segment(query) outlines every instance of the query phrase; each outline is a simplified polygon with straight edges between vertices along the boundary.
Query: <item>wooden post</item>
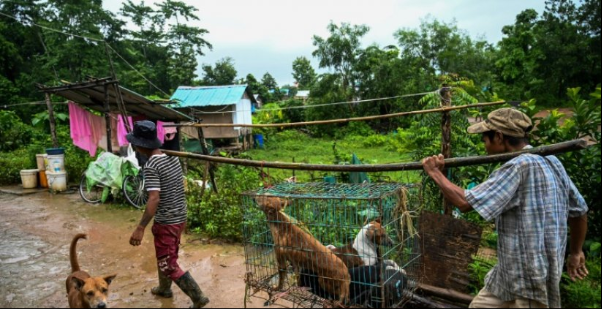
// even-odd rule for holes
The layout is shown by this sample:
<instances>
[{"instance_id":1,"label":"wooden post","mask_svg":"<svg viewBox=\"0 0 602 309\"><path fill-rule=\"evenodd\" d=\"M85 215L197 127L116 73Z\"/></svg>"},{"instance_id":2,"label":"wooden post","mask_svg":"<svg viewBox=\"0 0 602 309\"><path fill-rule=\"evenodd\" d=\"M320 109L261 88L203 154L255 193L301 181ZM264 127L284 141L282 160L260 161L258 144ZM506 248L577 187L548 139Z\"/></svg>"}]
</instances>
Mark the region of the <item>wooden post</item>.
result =
<instances>
[{"instance_id":1,"label":"wooden post","mask_svg":"<svg viewBox=\"0 0 602 309\"><path fill-rule=\"evenodd\" d=\"M208 156L210 155L208 149L206 140L204 136L203 128L198 128L198 134L202 149L204 155ZM211 180L213 191L218 194L218 191L215 180L215 175L214 170L212 166L209 167L209 172ZM208 164L210 164L209 161Z\"/></svg>"},{"instance_id":2,"label":"wooden post","mask_svg":"<svg viewBox=\"0 0 602 309\"><path fill-rule=\"evenodd\" d=\"M53 145L54 148L58 148L59 145L56 130L56 121L54 117L54 113L50 95L49 93L45 93L46 104L47 104L49 115L50 128Z\"/></svg>"},{"instance_id":3,"label":"wooden post","mask_svg":"<svg viewBox=\"0 0 602 309\"><path fill-rule=\"evenodd\" d=\"M447 159L452 157L451 140L451 113L448 111L442 113L442 119L441 123L442 133L441 154ZM451 98L452 100L451 90L447 84L443 84L440 92L441 96L441 107L451 107ZM444 213L451 216L453 211L453 205L443 197L441 193L443 200L443 205ZM448 175L447 169L443 171L444 175Z\"/></svg>"},{"instance_id":4,"label":"wooden post","mask_svg":"<svg viewBox=\"0 0 602 309\"><path fill-rule=\"evenodd\" d=\"M106 127L107 135L107 151L112 154L112 144L111 127L110 106L110 101L108 89L108 84L105 84L104 87L105 94L104 103Z\"/></svg>"}]
</instances>

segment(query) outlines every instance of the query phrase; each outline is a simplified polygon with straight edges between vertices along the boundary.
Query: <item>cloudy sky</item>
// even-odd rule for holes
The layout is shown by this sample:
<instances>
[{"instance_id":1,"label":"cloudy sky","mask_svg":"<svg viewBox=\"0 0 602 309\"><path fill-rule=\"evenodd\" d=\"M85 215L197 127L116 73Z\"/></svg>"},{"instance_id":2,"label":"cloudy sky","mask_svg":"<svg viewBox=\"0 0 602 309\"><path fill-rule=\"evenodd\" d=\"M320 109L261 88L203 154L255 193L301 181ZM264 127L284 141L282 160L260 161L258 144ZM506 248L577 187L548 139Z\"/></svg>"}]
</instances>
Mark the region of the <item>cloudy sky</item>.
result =
<instances>
[{"instance_id":1,"label":"cloudy sky","mask_svg":"<svg viewBox=\"0 0 602 309\"><path fill-rule=\"evenodd\" d=\"M531 7L541 13L544 8L544 0L360 0L308 0L300 1L278 0L181 0L199 9L197 16L201 19L193 24L209 31L205 38L215 47L212 51L207 51L206 56L199 58L199 64L213 64L224 57L232 57L240 79L250 73L259 79L267 72L273 75L281 86L293 83L292 72L292 63L298 56L309 57L317 70L317 61L310 56L313 50L312 39L313 35L328 37L327 25L332 21L337 24L344 22L357 25L364 24L370 27L370 32L365 36L364 47L374 43L383 46L395 44L393 33L402 28L417 28L425 17L429 16L448 23L455 20L459 28L465 30L473 37L482 37L492 43L497 43L502 37L501 30L503 26L513 24L518 13ZM104 0L105 8L115 12L119 11L122 0ZM147 0L146 4L154 2Z\"/></svg>"}]
</instances>

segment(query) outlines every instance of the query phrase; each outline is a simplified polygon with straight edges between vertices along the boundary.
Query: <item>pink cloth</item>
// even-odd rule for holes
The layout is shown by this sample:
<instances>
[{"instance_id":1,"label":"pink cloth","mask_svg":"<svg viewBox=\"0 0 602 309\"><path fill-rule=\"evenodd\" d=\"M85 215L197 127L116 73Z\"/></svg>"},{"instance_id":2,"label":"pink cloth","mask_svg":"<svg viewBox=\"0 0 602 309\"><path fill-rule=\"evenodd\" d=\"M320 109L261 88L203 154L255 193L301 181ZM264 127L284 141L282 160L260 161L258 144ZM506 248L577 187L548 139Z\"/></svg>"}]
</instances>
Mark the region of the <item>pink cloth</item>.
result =
<instances>
[{"instance_id":1,"label":"pink cloth","mask_svg":"<svg viewBox=\"0 0 602 309\"><path fill-rule=\"evenodd\" d=\"M96 156L98 140L94 140L90 122L90 113L80 107L72 102L69 102L68 106L70 119L70 134L74 144L78 147L89 152L90 156Z\"/></svg>"},{"instance_id":2,"label":"pink cloth","mask_svg":"<svg viewBox=\"0 0 602 309\"><path fill-rule=\"evenodd\" d=\"M161 143L164 143L165 139L166 132L164 126L163 128L164 123L160 121L158 121L156 122L157 132L157 136Z\"/></svg>"},{"instance_id":3,"label":"pink cloth","mask_svg":"<svg viewBox=\"0 0 602 309\"><path fill-rule=\"evenodd\" d=\"M117 115L118 120L117 123L117 137L119 146L124 146L129 144L126 137L127 133L127 131L124 120L124 117L120 115ZM132 117L128 117L128 121L130 125L130 128L133 129L133 124Z\"/></svg>"}]
</instances>

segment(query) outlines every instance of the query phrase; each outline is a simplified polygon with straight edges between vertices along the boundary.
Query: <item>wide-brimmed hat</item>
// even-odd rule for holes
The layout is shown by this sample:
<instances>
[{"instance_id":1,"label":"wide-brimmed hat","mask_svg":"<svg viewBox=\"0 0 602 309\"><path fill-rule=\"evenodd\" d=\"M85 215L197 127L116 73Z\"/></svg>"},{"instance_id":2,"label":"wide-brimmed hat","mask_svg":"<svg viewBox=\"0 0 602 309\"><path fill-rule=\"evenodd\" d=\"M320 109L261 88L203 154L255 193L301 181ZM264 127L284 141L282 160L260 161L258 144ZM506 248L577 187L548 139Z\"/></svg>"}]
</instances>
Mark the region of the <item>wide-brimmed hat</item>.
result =
<instances>
[{"instance_id":1,"label":"wide-brimmed hat","mask_svg":"<svg viewBox=\"0 0 602 309\"><path fill-rule=\"evenodd\" d=\"M150 149L159 149L162 145L161 141L158 139L156 125L152 122L147 120L135 122L133 131L126 136L127 140L134 146Z\"/></svg>"},{"instance_id":2,"label":"wide-brimmed hat","mask_svg":"<svg viewBox=\"0 0 602 309\"><path fill-rule=\"evenodd\" d=\"M489 114L487 120L484 121L471 126L467 130L469 134L478 134L490 131L496 131L508 136L520 138L528 137L529 133L533 128L533 124L531 119L527 115L522 112L512 108L504 108L493 111Z\"/></svg>"}]
</instances>

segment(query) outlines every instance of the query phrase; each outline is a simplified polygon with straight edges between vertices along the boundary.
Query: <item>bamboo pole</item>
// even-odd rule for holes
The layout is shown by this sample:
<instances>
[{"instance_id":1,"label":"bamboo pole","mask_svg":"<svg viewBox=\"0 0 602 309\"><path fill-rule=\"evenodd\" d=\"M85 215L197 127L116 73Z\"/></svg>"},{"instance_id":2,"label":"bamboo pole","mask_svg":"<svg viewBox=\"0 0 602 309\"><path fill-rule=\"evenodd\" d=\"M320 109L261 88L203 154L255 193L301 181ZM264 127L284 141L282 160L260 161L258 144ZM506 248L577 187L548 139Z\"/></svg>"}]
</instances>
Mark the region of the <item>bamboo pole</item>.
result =
<instances>
[{"instance_id":1,"label":"bamboo pole","mask_svg":"<svg viewBox=\"0 0 602 309\"><path fill-rule=\"evenodd\" d=\"M58 148L59 145L56 130L56 121L54 116L54 112L52 104L49 93L45 93L45 99L48 110L49 116L50 130L54 148Z\"/></svg>"},{"instance_id":2,"label":"bamboo pole","mask_svg":"<svg viewBox=\"0 0 602 309\"><path fill-rule=\"evenodd\" d=\"M442 131L441 154L443 154L444 158L447 159L452 157L451 138L452 131L451 120L451 113L448 111L444 111L442 115L441 125ZM451 90L447 84L443 84L440 94L441 94L441 106L445 108L451 107L452 97ZM443 210L445 215L451 216L453 211L453 206L450 202L446 200L444 196L441 192ZM447 168L442 172L449 177Z\"/></svg>"},{"instance_id":3,"label":"bamboo pole","mask_svg":"<svg viewBox=\"0 0 602 309\"><path fill-rule=\"evenodd\" d=\"M417 290L427 295L433 296L444 299L454 302L469 305L475 299L471 296L454 290L441 288L428 285L424 284L420 284Z\"/></svg>"},{"instance_id":4,"label":"bamboo pole","mask_svg":"<svg viewBox=\"0 0 602 309\"><path fill-rule=\"evenodd\" d=\"M221 124L197 123L169 125L165 127L201 127L205 128L214 127L238 127L261 128L280 128L297 127L313 125L319 125L336 124L354 122L377 120L424 114L446 112L471 108L485 107L501 105L507 103L504 101L500 101L496 102L482 103L477 104L457 106L418 111L405 112L383 115L362 117L342 119L327 120L308 122L289 123L277 124Z\"/></svg>"},{"instance_id":5,"label":"bamboo pole","mask_svg":"<svg viewBox=\"0 0 602 309\"><path fill-rule=\"evenodd\" d=\"M339 172L386 172L420 170L424 169L421 162L401 163L377 165L322 165L291 163L255 161L203 155L176 151L161 150L168 155L195 159L203 161L218 163L253 167L292 170L320 171ZM553 155L573 151L582 150L587 148L587 141L579 139L561 143L511 153L488 156L478 156L446 159L445 162L447 168L487 164L505 162L526 153L534 154L544 156Z\"/></svg>"},{"instance_id":6,"label":"bamboo pole","mask_svg":"<svg viewBox=\"0 0 602 309\"><path fill-rule=\"evenodd\" d=\"M105 108L104 114L106 123L107 141L107 152L111 153L113 152L112 145L111 119L110 116L110 99L108 89L108 84L104 84L104 110Z\"/></svg>"}]
</instances>

